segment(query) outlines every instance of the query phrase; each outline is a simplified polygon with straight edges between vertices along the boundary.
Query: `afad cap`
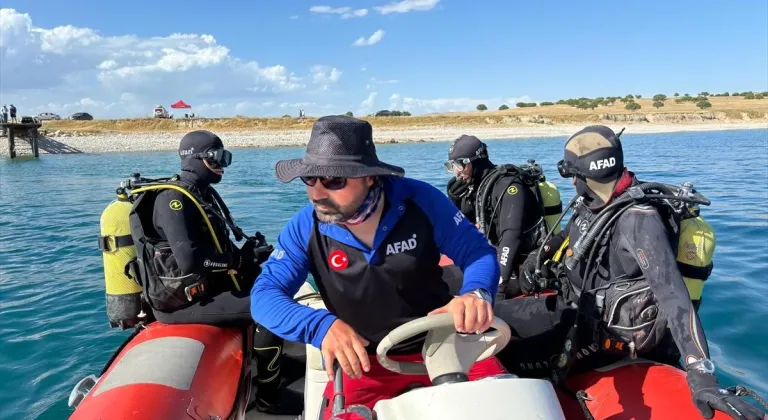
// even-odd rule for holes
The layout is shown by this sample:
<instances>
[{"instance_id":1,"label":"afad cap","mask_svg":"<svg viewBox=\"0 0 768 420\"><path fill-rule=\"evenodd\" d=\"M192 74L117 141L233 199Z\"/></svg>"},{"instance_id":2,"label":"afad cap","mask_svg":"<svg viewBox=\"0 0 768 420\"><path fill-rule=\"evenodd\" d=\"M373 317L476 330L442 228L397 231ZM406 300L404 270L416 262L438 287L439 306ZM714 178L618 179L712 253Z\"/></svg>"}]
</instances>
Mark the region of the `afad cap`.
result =
<instances>
[{"instance_id":1,"label":"afad cap","mask_svg":"<svg viewBox=\"0 0 768 420\"><path fill-rule=\"evenodd\" d=\"M586 127L573 135L566 141L564 159L558 165L558 169L562 177L571 177L575 176L590 179L604 183L617 179L624 172L623 149L619 137L623 130L618 135L607 126L599 125L595 125Z\"/></svg>"},{"instance_id":2,"label":"afad cap","mask_svg":"<svg viewBox=\"0 0 768 420\"><path fill-rule=\"evenodd\" d=\"M454 160L466 158L470 159L487 157L486 145L475 136L467 135L463 135L456 139L449 150L448 159L450 160Z\"/></svg>"}]
</instances>

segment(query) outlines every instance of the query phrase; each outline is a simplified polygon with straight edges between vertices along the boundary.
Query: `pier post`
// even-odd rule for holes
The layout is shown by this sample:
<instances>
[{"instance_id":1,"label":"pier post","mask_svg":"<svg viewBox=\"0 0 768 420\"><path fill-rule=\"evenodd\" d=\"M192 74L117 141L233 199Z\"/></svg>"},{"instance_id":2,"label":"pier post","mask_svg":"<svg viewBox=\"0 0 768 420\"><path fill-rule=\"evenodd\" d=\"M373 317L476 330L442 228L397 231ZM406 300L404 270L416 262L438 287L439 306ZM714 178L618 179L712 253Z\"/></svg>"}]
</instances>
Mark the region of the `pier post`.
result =
<instances>
[{"instance_id":1,"label":"pier post","mask_svg":"<svg viewBox=\"0 0 768 420\"><path fill-rule=\"evenodd\" d=\"M15 131L12 127L8 127L8 139L9 151L9 155L12 159L16 157L15 144Z\"/></svg>"},{"instance_id":2,"label":"pier post","mask_svg":"<svg viewBox=\"0 0 768 420\"><path fill-rule=\"evenodd\" d=\"M30 140L33 153L34 158L39 158L38 139L39 132L37 128L33 129L32 130L32 135Z\"/></svg>"}]
</instances>

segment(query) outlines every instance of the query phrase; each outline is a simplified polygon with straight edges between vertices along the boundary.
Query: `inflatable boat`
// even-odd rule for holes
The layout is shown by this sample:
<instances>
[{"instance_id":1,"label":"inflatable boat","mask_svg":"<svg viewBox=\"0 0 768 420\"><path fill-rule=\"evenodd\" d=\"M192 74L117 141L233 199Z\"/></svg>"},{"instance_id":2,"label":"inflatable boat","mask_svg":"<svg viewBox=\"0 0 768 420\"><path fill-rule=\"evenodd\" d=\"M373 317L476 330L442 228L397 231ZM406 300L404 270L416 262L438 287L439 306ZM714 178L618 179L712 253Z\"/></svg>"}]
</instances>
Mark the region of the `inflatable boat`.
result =
<instances>
[{"instance_id":1,"label":"inflatable boat","mask_svg":"<svg viewBox=\"0 0 768 420\"><path fill-rule=\"evenodd\" d=\"M71 420L116 419L279 420L294 417L270 415L247 409L252 393L249 337L239 331L204 325L170 325L154 322L134 332L99 375L91 375L81 380L70 393L69 405L74 408ZM624 360L612 365L570 377L566 383L570 389L584 390L588 396L583 408L577 401L555 389L548 380L519 378L514 375L504 375L471 382L458 382L411 390L394 398L378 402L371 413L354 407L345 407L342 400L330 402L339 418L352 419L403 420L407 419L430 420L469 419L500 420L531 419L586 419L585 408L594 419L702 419L693 404L683 370L637 358ZM497 354L512 338L508 325L496 317L490 331L479 335L463 335L455 332L450 315L444 314L417 319L395 329L383 340L377 351L377 359L386 368L403 374L426 373L432 378L449 373L466 373L474 362ZM286 343L286 354L305 362L305 375L288 386L304 395L305 411L301 419L319 419L323 393L328 381L319 350L311 346ZM387 350L399 342L428 331L424 347L425 360L423 364L397 363L387 357ZM322 300L308 282L298 293L301 303L316 308L324 307ZM729 417L717 411L714 420L725 420ZM336 385L337 394L344 395L340 383Z\"/></svg>"}]
</instances>

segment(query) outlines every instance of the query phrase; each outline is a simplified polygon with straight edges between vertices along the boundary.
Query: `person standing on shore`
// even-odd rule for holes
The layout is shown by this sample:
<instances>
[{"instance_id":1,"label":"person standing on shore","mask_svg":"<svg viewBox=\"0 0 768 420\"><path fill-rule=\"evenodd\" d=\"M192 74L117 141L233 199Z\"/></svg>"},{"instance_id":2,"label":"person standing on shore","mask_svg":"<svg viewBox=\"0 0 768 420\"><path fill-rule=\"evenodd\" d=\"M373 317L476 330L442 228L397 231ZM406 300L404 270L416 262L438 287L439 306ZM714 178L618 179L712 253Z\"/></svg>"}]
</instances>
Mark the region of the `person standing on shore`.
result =
<instances>
[{"instance_id":1,"label":"person standing on shore","mask_svg":"<svg viewBox=\"0 0 768 420\"><path fill-rule=\"evenodd\" d=\"M562 211L562 206L559 202L559 194L553 185L542 181L543 174L539 165L531 163L519 167L514 165L496 165L490 161L486 145L475 136L461 135L451 146L445 168L455 176L447 184L447 195L469 220L474 223L496 248L501 271L497 300L522 295L518 282L519 268L529 253L537 248L550 229L545 218L556 220ZM556 206L545 206L543 196L555 197ZM559 226L554 226L555 231L559 232Z\"/></svg>"},{"instance_id":2,"label":"person standing on shore","mask_svg":"<svg viewBox=\"0 0 768 420\"><path fill-rule=\"evenodd\" d=\"M8 122L8 109L6 105L4 104L2 107L1 118L2 116L2 123L5 124Z\"/></svg>"},{"instance_id":3,"label":"person standing on shore","mask_svg":"<svg viewBox=\"0 0 768 420\"><path fill-rule=\"evenodd\" d=\"M12 103L10 106L10 114L11 120L14 124L15 123L17 122L16 117L16 108Z\"/></svg>"}]
</instances>

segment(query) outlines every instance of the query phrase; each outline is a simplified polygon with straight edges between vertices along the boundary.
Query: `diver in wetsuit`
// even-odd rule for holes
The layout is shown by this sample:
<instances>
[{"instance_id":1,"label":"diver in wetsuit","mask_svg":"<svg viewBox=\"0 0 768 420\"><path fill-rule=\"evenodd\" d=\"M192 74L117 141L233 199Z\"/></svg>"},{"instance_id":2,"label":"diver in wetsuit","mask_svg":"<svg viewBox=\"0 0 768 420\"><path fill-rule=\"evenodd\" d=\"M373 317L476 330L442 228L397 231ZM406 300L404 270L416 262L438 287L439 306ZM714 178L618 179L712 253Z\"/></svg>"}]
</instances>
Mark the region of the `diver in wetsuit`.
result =
<instances>
[{"instance_id":1,"label":"diver in wetsuit","mask_svg":"<svg viewBox=\"0 0 768 420\"><path fill-rule=\"evenodd\" d=\"M496 247L498 260L501 270L497 300L521 295L518 279L520 266L530 252L538 247L538 242L547 233L538 229L541 225L546 228L543 218L543 208L534 191L523 179L526 174L513 167L498 178L493 176L498 167L490 161L486 145L475 136L463 135L454 141L449 151L448 160L444 165L447 170L455 175L447 184L447 195L469 220L483 231L490 243ZM483 199L482 195L487 189L490 196L487 202L478 207L477 201ZM477 209L481 209L485 214L477 215ZM538 180L534 179L530 181L534 186Z\"/></svg>"},{"instance_id":2,"label":"diver in wetsuit","mask_svg":"<svg viewBox=\"0 0 768 420\"><path fill-rule=\"evenodd\" d=\"M139 251L139 255L145 255L143 271L148 288L147 292L156 320L168 324L196 323L246 328L254 324L250 314L250 289L261 271L260 266L269 256L273 248L258 234L239 249L230 239L227 224L220 216L231 219L224 203L211 185L221 181L224 170L231 162L231 153L225 149L220 137L208 131L199 130L185 134L180 143L181 172L175 184L186 190L163 189L145 206L137 204L137 208L147 208L145 218L140 229L135 229L137 217L132 224L132 234L138 237L137 248L147 247L151 252ZM274 414L299 415L304 405L300 396L280 389L283 340L257 324L254 333L254 354L256 361L257 396L255 405L257 410ZM207 204L206 214L212 233L197 204Z\"/></svg>"},{"instance_id":3,"label":"diver in wetsuit","mask_svg":"<svg viewBox=\"0 0 768 420\"><path fill-rule=\"evenodd\" d=\"M641 183L624 167L622 146L618 137L609 127L589 126L570 137L565 146L565 158L557 165L562 177L572 177L580 199L565 230L553 238L553 243L565 245L561 295L529 297L497 302L496 315L508 322L520 340L513 340L498 356L508 370L521 376L540 376L555 371L555 380L564 379L565 374L607 365L629 354L677 366L682 358L694 403L705 418L712 418L714 410L720 410L737 419L761 419L758 409L718 386L703 329L677 265L666 227L656 207L632 202L615 213L615 223L604 236L598 236L592 249L581 248L594 227L601 224L599 213L620 202L623 193ZM530 269L524 268L522 286L526 294L537 290L536 278ZM551 258L558 244L542 251L541 261Z\"/></svg>"}]
</instances>

